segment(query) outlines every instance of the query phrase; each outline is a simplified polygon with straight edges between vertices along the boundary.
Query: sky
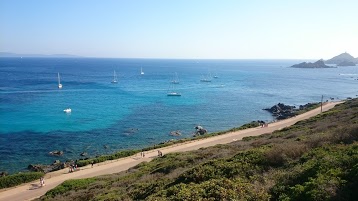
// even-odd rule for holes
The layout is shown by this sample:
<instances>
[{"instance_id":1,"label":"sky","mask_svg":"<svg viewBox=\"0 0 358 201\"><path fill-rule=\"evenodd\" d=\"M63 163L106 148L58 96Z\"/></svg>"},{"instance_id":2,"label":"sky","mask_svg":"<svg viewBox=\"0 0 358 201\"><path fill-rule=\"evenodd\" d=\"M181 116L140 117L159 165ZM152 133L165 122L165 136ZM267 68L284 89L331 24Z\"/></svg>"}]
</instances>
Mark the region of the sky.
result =
<instances>
[{"instance_id":1,"label":"sky","mask_svg":"<svg viewBox=\"0 0 358 201\"><path fill-rule=\"evenodd\" d=\"M69 54L88 57L121 58L160 58L195 59L328 59L341 53L346 52L358 58L358 0L302 0L298 1L282 0L176 0L108 0L104 1L84 0L63 0L59 1L37 0L0 0L0 52L9 52L23 54Z\"/></svg>"}]
</instances>

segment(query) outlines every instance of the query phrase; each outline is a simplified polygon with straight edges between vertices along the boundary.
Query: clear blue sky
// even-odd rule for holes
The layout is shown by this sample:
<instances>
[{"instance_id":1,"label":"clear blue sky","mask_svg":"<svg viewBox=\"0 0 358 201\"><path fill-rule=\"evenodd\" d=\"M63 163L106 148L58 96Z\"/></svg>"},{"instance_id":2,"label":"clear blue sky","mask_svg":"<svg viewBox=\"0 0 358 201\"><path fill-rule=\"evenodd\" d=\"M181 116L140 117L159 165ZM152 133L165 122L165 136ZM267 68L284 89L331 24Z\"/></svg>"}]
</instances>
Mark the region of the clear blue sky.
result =
<instances>
[{"instance_id":1,"label":"clear blue sky","mask_svg":"<svg viewBox=\"0 0 358 201\"><path fill-rule=\"evenodd\" d=\"M252 59L290 59L294 58L303 59L327 59L345 51L358 58L358 0L303 0L299 1L281 0L268 1L264 0L224 0L179 0L175 1L167 0L107 0L103 1L83 0L61 0L57 1L41 0L0 0L0 52L47 54L71 54L90 57L147 58L171 58Z\"/></svg>"}]
</instances>

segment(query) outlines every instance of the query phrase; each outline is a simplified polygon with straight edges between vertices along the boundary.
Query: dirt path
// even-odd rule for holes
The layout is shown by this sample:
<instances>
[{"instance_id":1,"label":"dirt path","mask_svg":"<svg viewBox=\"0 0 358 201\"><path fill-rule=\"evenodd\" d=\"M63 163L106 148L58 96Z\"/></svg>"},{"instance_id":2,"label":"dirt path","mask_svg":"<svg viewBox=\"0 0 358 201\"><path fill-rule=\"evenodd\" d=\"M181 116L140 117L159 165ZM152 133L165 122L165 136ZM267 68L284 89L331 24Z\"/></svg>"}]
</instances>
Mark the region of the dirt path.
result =
<instances>
[{"instance_id":1,"label":"dirt path","mask_svg":"<svg viewBox=\"0 0 358 201\"><path fill-rule=\"evenodd\" d=\"M145 153L145 157L143 158L138 154L128 157L116 160L95 164L92 169L91 165L82 168L78 171L72 173L68 173L68 168L46 174L45 179L45 187L39 187L39 180L8 189L4 189L0 191L0 201L32 200L45 194L49 190L60 184L66 180L71 179L87 178L102 175L110 174L120 172L128 169L144 161L149 161L157 156L157 150L152 150ZM166 147L159 149L165 154L173 152L181 152L200 149L199 148L207 147L219 144L225 144L233 141L240 140L244 137L251 136L255 136L275 131L292 125L299 121L312 117L320 113L320 108L318 108L292 118L272 123L270 123L268 127L263 128L257 127L229 133L208 138L187 142ZM326 111L332 108L337 104L343 103L341 102L332 102L324 104L323 111Z\"/></svg>"}]
</instances>

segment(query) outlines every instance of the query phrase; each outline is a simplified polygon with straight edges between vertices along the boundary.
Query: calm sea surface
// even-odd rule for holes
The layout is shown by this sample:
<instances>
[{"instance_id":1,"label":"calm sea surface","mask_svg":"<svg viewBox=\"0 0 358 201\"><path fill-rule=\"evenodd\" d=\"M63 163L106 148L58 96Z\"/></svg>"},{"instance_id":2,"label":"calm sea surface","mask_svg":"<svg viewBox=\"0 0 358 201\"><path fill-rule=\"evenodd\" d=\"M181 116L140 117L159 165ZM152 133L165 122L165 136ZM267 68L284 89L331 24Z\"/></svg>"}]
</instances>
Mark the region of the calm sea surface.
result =
<instances>
[{"instance_id":1,"label":"calm sea surface","mask_svg":"<svg viewBox=\"0 0 358 201\"><path fill-rule=\"evenodd\" d=\"M170 131L180 130L185 138L191 136L196 125L202 125L211 132L232 128L254 120L272 121L271 115L261 109L269 107L279 102L296 105L320 101L322 94L325 100L331 97L342 99L349 97L355 97L358 93L358 67L343 67L328 69L299 69L287 67L301 61L289 60L166 60L144 59L101 59L79 58L0 58L0 171L15 172L23 170L29 163L50 163L56 160L78 159L80 153L87 152L89 157L126 149L141 148L175 138L169 135ZM179 97L168 97L167 93L176 72L181 83L175 85L175 90L183 95ZM64 155L60 157L51 156L47 153L54 150L64 150ZM200 82L201 78L211 75L219 78L211 78L212 82ZM118 76L118 84L111 84L114 69ZM61 75L62 90L57 88L57 72ZM69 107L73 110L69 115L62 111ZM140 76L141 67L145 74Z\"/></svg>"}]
</instances>

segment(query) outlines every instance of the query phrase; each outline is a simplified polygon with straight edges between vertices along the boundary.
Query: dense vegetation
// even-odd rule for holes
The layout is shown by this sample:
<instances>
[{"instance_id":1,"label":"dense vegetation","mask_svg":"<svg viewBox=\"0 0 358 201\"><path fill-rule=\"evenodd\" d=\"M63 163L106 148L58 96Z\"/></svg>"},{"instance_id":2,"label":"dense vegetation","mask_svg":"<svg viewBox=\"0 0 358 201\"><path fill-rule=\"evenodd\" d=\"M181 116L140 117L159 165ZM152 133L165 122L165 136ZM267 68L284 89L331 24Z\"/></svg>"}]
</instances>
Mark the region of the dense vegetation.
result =
<instances>
[{"instance_id":1,"label":"dense vegetation","mask_svg":"<svg viewBox=\"0 0 358 201\"><path fill-rule=\"evenodd\" d=\"M27 172L23 173L20 173L12 175L4 176L0 177L0 189L5 188L11 187L32 181L39 179L43 176L44 176L44 173L38 172Z\"/></svg>"},{"instance_id":2,"label":"dense vegetation","mask_svg":"<svg viewBox=\"0 0 358 201\"><path fill-rule=\"evenodd\" d=\"M125 172L88 179L67 181L47 193L39 200L357 200L358 194L358 98L339 105L329 111L307 120L301 121L292 126L273 133L254 137L250 137L229 144L200 149L196 151L168 154L149 162L142 163Z\"/></svg>"}]
</instances>

